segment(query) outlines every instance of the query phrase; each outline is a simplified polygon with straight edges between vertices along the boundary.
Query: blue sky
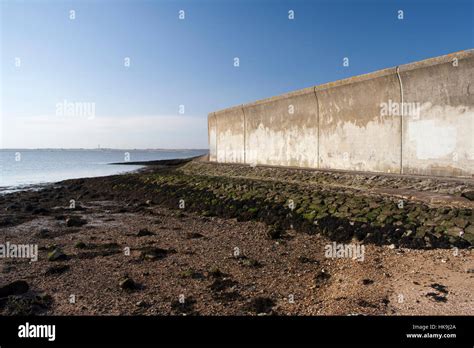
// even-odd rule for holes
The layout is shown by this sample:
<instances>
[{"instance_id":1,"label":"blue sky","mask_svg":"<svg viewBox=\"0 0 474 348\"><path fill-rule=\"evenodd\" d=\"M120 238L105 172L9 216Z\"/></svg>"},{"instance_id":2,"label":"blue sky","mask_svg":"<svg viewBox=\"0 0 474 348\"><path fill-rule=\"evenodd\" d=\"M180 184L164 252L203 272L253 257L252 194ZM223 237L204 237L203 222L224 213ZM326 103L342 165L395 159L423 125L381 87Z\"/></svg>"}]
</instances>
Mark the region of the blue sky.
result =
<instances>
[{"instance_id":1,"label":"blue sky","mask_svg":"<svg viewBox=\"0 0 474 348\"><path fill-rule=\"evenodd\" d=\"M150 148L207 148L207 114L215 110L363 73L474 47L474 13L472 0L407 0L360 0L270 1L265 0L122 1L1 0L1 148L83 147ZM72 115L58 114L58 104L94 105L94 116L76 110ZM404 10L404 20L397 19L397 10ZM288 20L288 10L294 10L295 20ZM343 67L343 57L349 57L349 67ZM180 9L185 11L185 20L178 19ZM240 58L240 67L234 67L234 57ZM130 58L130 67L124 66L126 56ZM75 10L75 19L70 19L70 10ZM184 105L184 113L180 113L180 105Z\"/></svg>"}]
</instances>

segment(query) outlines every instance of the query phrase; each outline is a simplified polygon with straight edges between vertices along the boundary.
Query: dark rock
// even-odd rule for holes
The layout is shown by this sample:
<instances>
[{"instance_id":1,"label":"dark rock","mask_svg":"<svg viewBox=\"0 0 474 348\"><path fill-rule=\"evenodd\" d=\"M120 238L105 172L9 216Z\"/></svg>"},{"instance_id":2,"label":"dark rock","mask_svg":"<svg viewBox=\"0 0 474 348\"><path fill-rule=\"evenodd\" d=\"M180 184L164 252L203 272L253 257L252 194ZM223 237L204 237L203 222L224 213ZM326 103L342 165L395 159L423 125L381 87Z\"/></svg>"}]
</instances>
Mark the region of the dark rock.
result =
<instances>
[{"instance_id":1,"label":"dark rock","mask_svg":"<svg viewBox=\"0 0 474 348\"><path fill-rule=\"evenodd\" d=\"M51 237L50 232L51 231L45 228L43 228L39 230L36 235L39 238L47 238Z\"/></svg>"},{"instance_id":2,"label":"dark rock","mask_svg":"<svg viewBox=\"0 0 474 348\"><path fill-rule=\"evenodd\" d=\"M266 297L257 297L252 299L251 299L247 305L246 304L246 309L257 314L265 313L266 314L270 313L275 305L275 301L270 298Z\"/></svg>"},{"instance_id":3,"label":"dark rock","mask_svg":"<svg viewBox=\"0 0 474 348\"><path fill-rule=\"evenodd\" d=\"M213 283L209 286L212 291L217 292L221 292L238 284L237 282L229 278L216 278Z\"/></svg>"},{"instance_id":4,"label":"dark rock","mask_svg":"<svg viewBox=\"0 0 474 348\"><path fill-rule=\"evenodd\" d=\"M357 303L360 306L366 308L370 307L371 308L377 308L378 306L369 302L365 300L361 299L362 300L358 300Z\"/></svg>"},{"instance_id":5,"label":"dark rock","mask_svg":"<svg viewBox=\"0 0 474 348\"><path fill-rule=\"evenodd\" d=\"M181 272L181 277L183 278L200 279L204 279L204 275L200 272L195 271L191 269L186 271Z\"/></svg>"},{"instance_id":6,"label":"dark rock","mask_svg":"<svg viewBox=\"0 0 474 348\"><path fill-rule=\"evenodd\" d=\"M35 208L32 213L35 215L40 215L40 214L44 215L49 213L50 212L49 210L45 208L39 207L40 208Z\"/></svg>"},{"instance_id":7,"label":"dark rock","mask_svg":"<svg viewBox=\"0 0 474 348\"><path fill-rule=\"evenodd\" d=\"M29 203L27 203L24 207L23 211L24 210L26 212L31 212L35 209L33 205Z\"/></svg>"},{"instance_id":8,"label":"dark rock","mask_svg":"<svg viewBox=\"0 0 474 348\"><path fill-rule=\"evenodd\" d=\"M466 191L461 194L461 196L470 200L471 201L473 201L474 199L474 191Z\"/></svg>"},{"instance_id":9,"label":"dark rock","mask_svg":"<svg viewBox=\"0 0 474 348\"><path fill-rule=\"evenodd\" d=\"M448 291L446 286L436 283L429 285L434 289L442 293L447 294L448 294Z\"/></svg>"},{"instance_id":10,"label":"dark rock","mask_svg":"<svg viewBox=\"0 0 474 348\"><path fill-rule=\"evenodd\" d=\"M145 260L151 260L151 261L165 258L169 254L174 252L173 250L169 250L158 248L147 248L141 252L140 257Z\"/></svg>"},{"instance_id":11,"label":"dark rock","mask_svg":"<svg viewBox=\"0 0 474 348\"><path fill-rule=\"evenodd\" d=\"M29 316L41 314L48 310L51 306L53 300L51 296L46 294L47 295L35 295L27 296L23 295L19 296L9 296L5 302L4 306L4 310L3 314L7 315L22 316Z\"/></svg>"},{"instance_id":12,"label":"dark rock","mask_svg":"<svg viewBox=\"0 0 474 348\"><path fill-rule=\"evenodd\" d=\"M4 227L13 225L15 222L15 221L12 217L6 216L8 217L1 218L0 221L0 227Z\"/></svg>"},{"instance_id":13,"label":"dark rock","mask_svg":"<svg viewBox=\"0 0 474 348\"><path fill-rule=\"evenodd\" d=\"M136 306L142 308L146 308L150 307L150 304L145 301L138 301L136 304Z\"/></svg>"},{"instance_id":14,"label":"dark rock","mask_svg":"<svg viewBox=\"0 0 474 348\"><path fill-rule=\"evenodd\" d=\"M319 260L318 260L304 256L299 256L298 259L299 262L304 263L308 263L319 264Z\"/></svg>"},{"instance_id":15,"label":"dark rock","mask_svg":"<svg viewBox=\"0 0 474 348\"><path fill-rule=\"evenodd\" d=\"M75 244L75 248L80 249L84 249L88 246L85 243L80 241L81 242L78 242Z\"/></svg>"},{"instance_id":16,"label":"dark rock","mask_svg":"<svg viewBox=\"0 0 474 348\"><path fill-rule=\"evenodd\" d=\"M437 294L438 293L431 292L426 294L427 297L432 297L435 301L440 302L447 302L447 298L445 296Z\"/></svg>"},{"instance_id":17,"label":"dark rock","mask_svg":"<svg viewBox=\"0 0 474 348\"><path fill-rule=\"evenodd\" d=\"M124 290L131 291L139 289L139 285L134 281L130 278L126 278L119 282L119 284L120 288Z\"/></svg>"},{"instance_id":18,"label":"dark rock","mask_svg":"<svg viewBox=\"0 0 474 348\"><path fill-rule=\"evenodd\" d=\"M19 295L25 293L29 290L29 286L27 282L23 280L18 280L1 287L0 288L0 297L5 297L13 295Z\"/></svg>"},{"instance_id":19,"label":"dark rock","mask_svg":"<svg viewBox=\"0 0 474 348\"><path fill-rule=\"evenodd\" d=\"M267 231L268 236L272 239L276 239L280 238L283 232L282 228L277 224L276 224L269 226L269 227Z\"/></svg>"},{"instance_id":20,"label":"dark rock","mask_svg":"<svg viewBox=\"0 0 474 348\"><path fill-rule=\"evenodd\" d=\"M362 281L363 285L369 285L374 283L374 281L370 279L363 279Z\"/></svg>"},{"instance_id":21,"label":"dark rock","mask_svg":"<svg viewBox=\"0 0 474 348\"><path fill-rule=\"evenodd\" d=\"M76 204L74 208L73 209L73 210L78 211L84 211L88 209L78 204Z\"/></svg>"},{"instance_id":22,"label":"dark rock","mask_svg":"<svg viewBox=\"0 0 474 348\"><path fill-rule=\"evenodd\" d=\"M225 276L226 275L217 268L215 267L208 271L208 275L214 278L220 278Z\"/></svg>"},{"instance_id":23,"label":"dark rock","mask_svg":"<svg viewBox=\"0 0 474 348\"><path fill-rule=\"evenodd\" d=\"M5 210L10 211L10 210L13 211L21 209L21 205L19 203L15 202L15 203L8 205L5 209Z\"/></svg>"},{"instance_id":24,"label":"dark rock","mask_svg":"<svg viewBox=\"0 0 474 348\"><path fill-rule=\"evenodd\" d=\"M71 266L67 265L56 265L58 266L53 266L48 268L45 273L46 276L58 275L63 273L69 270Z\"/></svg>"},{"instance_id":25,"label":"dark rock","mask_svg":"<svg viewBox=\"0 0 474 348\"><path fill-rule=\"evenodd\" d=\"M152 232L145 228L144 229L140 229L138 233L137 234L138 237L146 236L150 236L155 234L153 233Z\"/></svg>"},{"instance_id":26,"label":"dark rock","mask_svg":"<svg viewBox=\"0 0 474 348\"><path fill-rule=\"evenodd\" d=\"M327 282L331 276L330 275L329 273L328 273L323 269L316 274L315 279L316 286L320 286Z\"/></svg>"},{"instance_id":27,"label":"dark rock","mask_svg":"<svg viewBox=\"0 0 474 348\"><path fill-rule=\"evenodd\" d=\"M239 263L244 266L253 268L257 268L262 267L262 264L257 260L250 258L245 258L247 259L240 260Z\"/></svg>"},{"instance_id":28,"label":"dark rock","mask_svg":"<svg viewBox=\"0 0 474 348\"><path fill-rule=\"evenodd\" d=\"M202 234L195 232L189 232L191 233L187 233L186 238L189 239L196 239L204 237Z\"/></svg>"},{"instance_id":29,"label":"dark rock","mask_svg":"<svg viewBox=\"0 0 474 348\"><path fill-rule=\"evenodd\" d=\"M80 227L86 224L87 224L87 222L86 220L81 218L82 217L75 216L71 216L66 219L66 225L69 227Z\"/></svg>"}]
</instances>

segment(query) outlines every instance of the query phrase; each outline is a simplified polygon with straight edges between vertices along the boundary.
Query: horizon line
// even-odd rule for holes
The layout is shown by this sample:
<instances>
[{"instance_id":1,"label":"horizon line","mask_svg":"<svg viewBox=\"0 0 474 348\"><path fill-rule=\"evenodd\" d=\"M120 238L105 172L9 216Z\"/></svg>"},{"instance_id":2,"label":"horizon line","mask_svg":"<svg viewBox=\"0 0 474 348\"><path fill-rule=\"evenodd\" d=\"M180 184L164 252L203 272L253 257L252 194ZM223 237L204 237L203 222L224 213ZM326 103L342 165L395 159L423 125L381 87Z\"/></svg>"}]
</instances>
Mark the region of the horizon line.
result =
<instances>
[{"instance_id":1,"label":"horizon line","mask_svg":"<svg viewBox=\"0 0 474 348\"><path fill-rule=\"evenodd\" d=\"M111 148L105 147L97 148L90 148L82 147L80 148L0 148L0 152L2 150L100 150L130 150L153 151L200 151L204 150L209 151L209 148Z\"/></svg>"}]
</instances>

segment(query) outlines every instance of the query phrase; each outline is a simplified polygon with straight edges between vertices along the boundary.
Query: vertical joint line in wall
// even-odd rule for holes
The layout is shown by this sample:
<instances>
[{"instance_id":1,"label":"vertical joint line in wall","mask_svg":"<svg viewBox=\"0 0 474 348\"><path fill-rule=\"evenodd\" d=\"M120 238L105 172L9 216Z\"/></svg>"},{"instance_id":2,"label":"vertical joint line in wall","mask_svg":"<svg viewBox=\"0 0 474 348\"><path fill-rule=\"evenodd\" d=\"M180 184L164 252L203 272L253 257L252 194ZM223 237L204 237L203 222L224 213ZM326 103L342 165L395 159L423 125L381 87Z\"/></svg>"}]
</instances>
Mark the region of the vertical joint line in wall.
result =
<instances>
[{"instance_id":1,"label":"vertical joint line in wall","mask_svg":"<svg viewBox=\"0 0 474 348\"><path fill-rule=\"evenodd\" d=\"M245 165L246 161L246 116L244 110L244 106L242 103L241 108L243 116L243 137L244 141L243 146L243 162Z\"/></svg>"},{"instance_id":2,"label":"vertical joint line in wall","mask_svg":"<svg viewBox=\"0 0 474 348\"><path fill-rule=\"evenodd\" d=\"M401 102L400 123L400 174L403 174L403 128L404 108L404 101L403 86L401 78L399 71L400 71L399 66L397 66L396 71L400 87Z\"/></svg>"},{"instance_id":3,"label":"vertical joint line in wall","mask_svg":"<svg viewBox=\"0 0 474 348\"><path fill-rule=\"evenodd\" d=\"M317 121L317 168L320 168L320 119L319 102L316 91L316 85L313 89L314 94L316 101Z\"/></svg>"},{"instance_id":4,"label":"vertical joint line in wall","mask_svg":"<svg viewBox=\"0 0 474 348\"><path fill-rule=\"evenodd\" d=\"M211 129L210 125L212 121L213 116L212 118L213 113L209 113L211 114L208 114L208 120L207 118L208 124L208 143L209 151L208 160L211 161L211 135L210 131Z\"/></svg>"},{"instance_id":5,"label":"vertical joint line in wall","mask_svg":"<svg viewBox=\"0 0 474 348\"><path fill-rule=\"evenodd\" d=\"M218 153L218 137L219 139L218 124L217 119L218 119L217 115L214 113L213 113L215 121L215 123L216 131L215 129L216 135L215 143L216 145L215 152L216 162L220 161L219 160Z\"/></svg>"}]
</instances>

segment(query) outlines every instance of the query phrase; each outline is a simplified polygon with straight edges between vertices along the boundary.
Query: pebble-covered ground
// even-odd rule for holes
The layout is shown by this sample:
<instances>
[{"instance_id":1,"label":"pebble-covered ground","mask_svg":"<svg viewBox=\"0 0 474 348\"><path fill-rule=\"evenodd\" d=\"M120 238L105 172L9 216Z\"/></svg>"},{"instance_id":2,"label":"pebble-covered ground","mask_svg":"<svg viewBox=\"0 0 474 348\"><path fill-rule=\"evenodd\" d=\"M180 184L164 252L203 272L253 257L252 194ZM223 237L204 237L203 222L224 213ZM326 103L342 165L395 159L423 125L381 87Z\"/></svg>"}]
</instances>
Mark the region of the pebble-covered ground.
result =
<instances>
[{"instance_id":1,"label":"pebble-covered ground","mask_svg":"<svg viewBox=\"0 0 474 348\"><path fill-rule=\"evenodd\" d=\"M19 192L0 197L0 244L35 244L40 247L38 261L0 257L0 313L6 315L24 314L95 315L325 315L474 314L474 302L472 296L474 261L472 254L473 219L471 194L473 187L471 181L375 176L369 180L366 174L328 173L287 169L218 165L194 161L179 167L152 167L139 173L99 178L69 180L37 191ZM345 246L361 252L356 259L344 253L327 253Z\"/></svg>"}]
</instances>

